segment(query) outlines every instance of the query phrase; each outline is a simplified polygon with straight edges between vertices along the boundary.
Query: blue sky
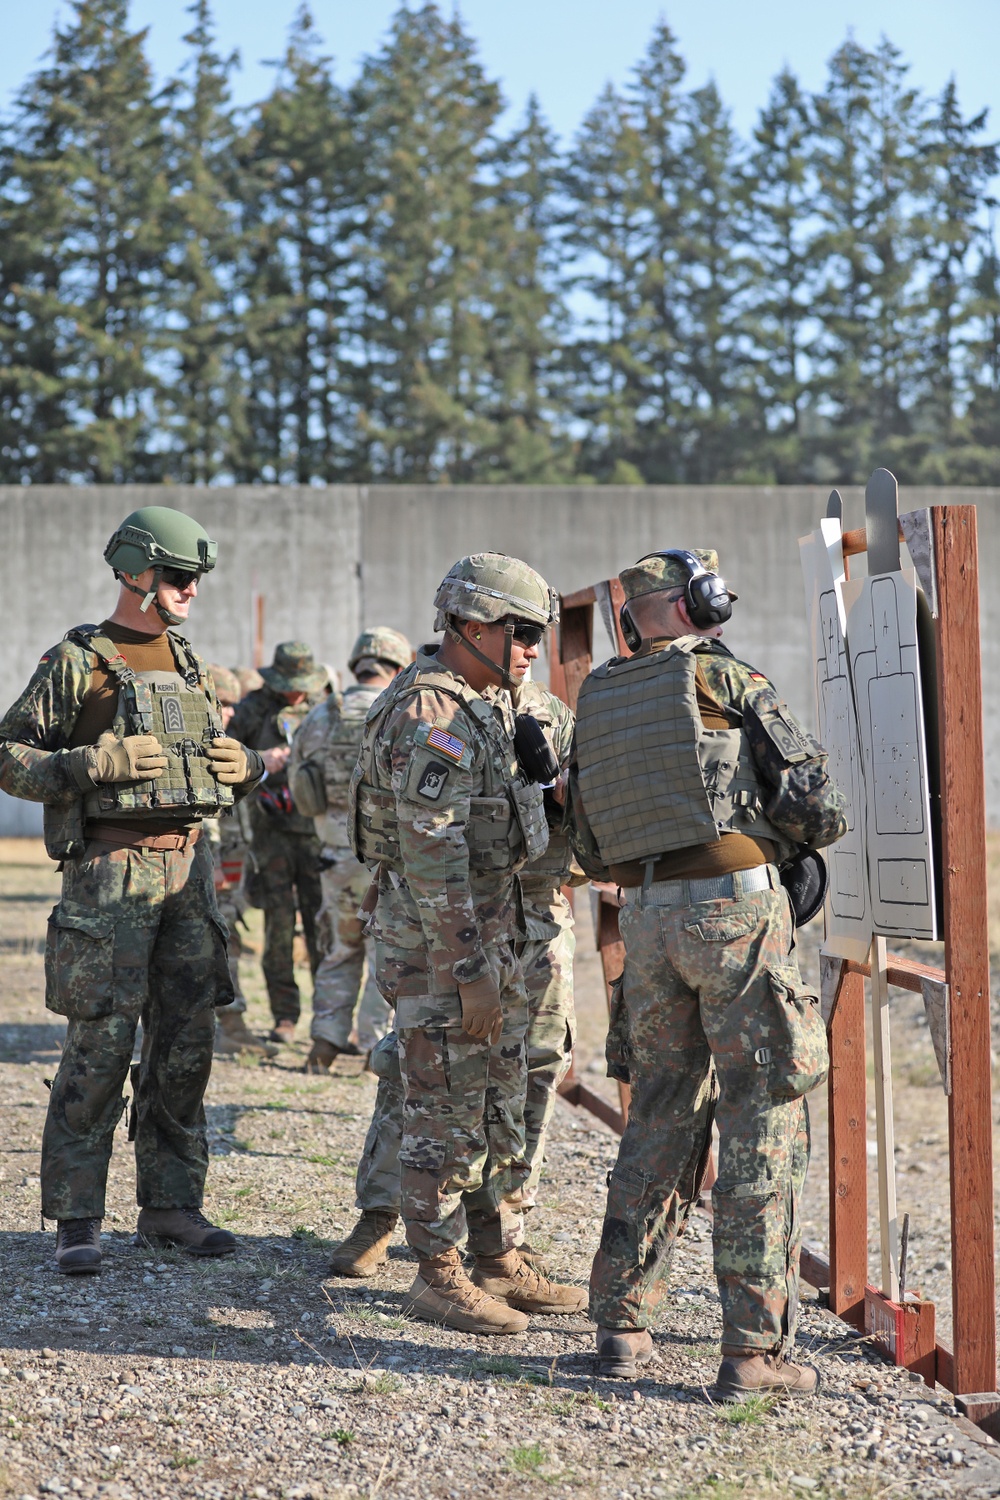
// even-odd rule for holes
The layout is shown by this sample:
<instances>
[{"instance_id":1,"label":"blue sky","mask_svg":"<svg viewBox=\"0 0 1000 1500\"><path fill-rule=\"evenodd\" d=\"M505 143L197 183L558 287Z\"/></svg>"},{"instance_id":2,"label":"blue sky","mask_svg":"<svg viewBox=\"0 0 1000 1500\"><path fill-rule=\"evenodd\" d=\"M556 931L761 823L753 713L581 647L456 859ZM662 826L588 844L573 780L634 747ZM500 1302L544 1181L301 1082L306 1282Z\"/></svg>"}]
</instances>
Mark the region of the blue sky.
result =
<instances>
[{"instance_id":1,"label":"blue sky","mask_svg":"<svg viewBox=\"0 0 1000 1500\"><path fill-rule=\"evenodd\" d=\"M552 124L567 141L606 81L623 82L644 50L657 17L665 14L689 66L688 83L696 87L713 75L741 133L749 131L776 72L787 62L808 88L821 87L827 58L851 28L860 43L871 47L885 33L912 65L911 79L926 92L936 93L954 73L965 115L989 105L993 132L1000 136L1000 0L757 0L676 0L663 6L655 0L464 0L458 8L479 46L488 74L501 80L509 104L519 113L531 90L537 93ZM271 75L263 60L280 56L296 0L213 0L220 46L241 51L243 67L234 84L238 102L250 102L266 93ZM354 76L360 57L377 47L398 0L312 0L312 9L341 83ZM6 40L0 52L0 100L5 106L47 47L54 18L69 11L59 0L38 0L25 11L9 0ZM184 54L179 40L188 24L184 0L131 0L133 24L150 27L149 52L158 75L167 76Z\"/></svg>"}]
</instances>

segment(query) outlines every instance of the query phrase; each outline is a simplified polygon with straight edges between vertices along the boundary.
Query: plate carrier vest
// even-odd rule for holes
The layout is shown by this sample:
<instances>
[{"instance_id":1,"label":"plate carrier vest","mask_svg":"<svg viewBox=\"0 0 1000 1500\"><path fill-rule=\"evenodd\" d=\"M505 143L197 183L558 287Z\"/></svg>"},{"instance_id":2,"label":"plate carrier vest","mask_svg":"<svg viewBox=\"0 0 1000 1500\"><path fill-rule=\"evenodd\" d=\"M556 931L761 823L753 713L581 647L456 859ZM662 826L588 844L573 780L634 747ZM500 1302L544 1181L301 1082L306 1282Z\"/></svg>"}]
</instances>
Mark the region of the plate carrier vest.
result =
<instances>
[{"instance_id":1,"label":"plate carrier vest","mask_svg":"<svg viewBox=\"0 0 1000 1500\"><path fill-rule=\"evenodd\" d=\"M348 792L348 834L354 854L364 863L383 863L405 876L400 854L395 794L374 785L374 753L377 736L383 721L400 700L427 690L442 692L463 706L486 743L483 794L470 799L470 815L467 830L470 871L473 875L516 873L526 861L539 858L547 849L548 833L541 788L524 780L519 771L510 735L501 725L490 704L469 686L459 686L453 675L421 669L416 662L399 674L368 711L361 746ZM441 728L450 728L449 723L440 720Z\"/></svg>"},{"instance_id":2,"label":"plate carrier vest","mask_svg":"<svg viewBox=\"0 0 1000 1500\"><path fill-rule=\"evenodd\" d=\"M175 812L188 819L191 813L209 817L234 804L233 788L220 783L208 768L208 743L225 734L214 691L187 641L170 630L168 634L178 668L177 672L133 672L116 646L95 627L83 626L68 633L66 638L94 653L118 682L119 694L112 732L120 739L133 734L155 734L169 763L160 777L145 782L101 785L84 794L83 807L87 820L152 815L163 821L164 815Z\"/></svg>"},{"instance_id":3,"label":"plate carrier vest","mask_svg":"<svg viewBox=\"0 0 1000 1500\"><path fill-rule=\"evenodd\" d=\"M577 761L581 798L605 864L654 859L682 848L718 841L725 833L736 831L775 842L781 858L791 849L787 837L771 824L763 812L765 794L741 723L724 730L703 728L696 695L696 652L713 648L703 637L689 636L674 640L664 650L628 658L615 658L592 671L581 686L577 707ZM726 705L723 709L739 720L738 710Z\"/></svg>"}]
</instances>

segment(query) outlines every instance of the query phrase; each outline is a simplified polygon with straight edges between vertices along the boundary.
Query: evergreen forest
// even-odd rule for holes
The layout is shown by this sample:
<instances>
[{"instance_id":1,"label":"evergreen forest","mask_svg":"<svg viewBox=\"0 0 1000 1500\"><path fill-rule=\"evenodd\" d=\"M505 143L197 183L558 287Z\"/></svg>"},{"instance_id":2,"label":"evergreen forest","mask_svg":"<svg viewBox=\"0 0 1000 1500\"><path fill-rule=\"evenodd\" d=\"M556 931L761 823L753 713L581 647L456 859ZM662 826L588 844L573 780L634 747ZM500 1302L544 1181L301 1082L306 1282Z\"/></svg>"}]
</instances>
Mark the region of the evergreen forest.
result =
<instances>
[{"instance_id":1,"label":"evergreen forest","mask_svg":"<svg viewBox=\"0 0 1000 1500\"><path fill-rule=\"evenodd\" d=\"M886 38L870 52L849 36L829 60L822 90L810 94L787 70L775 78L749 139L740 138L715 84L690 89L674 35L662 20L623 87L606 87L563 148L535 98L513 124L464 24L432 3L399 8L381 46L342 87L307 7L298 10L268 98L238 110L230 92L238 57L221 55L207 0L194 0L179 76L158 82L124 0L74 0L45 58L0 122L0 483L862 483L876 463L890 465L904 483L1000 485L1000 269L995 234L997 154L985 110L967 109L954 80L934 99L912 87L905 58Z\"/></svg>"}]
</instances>

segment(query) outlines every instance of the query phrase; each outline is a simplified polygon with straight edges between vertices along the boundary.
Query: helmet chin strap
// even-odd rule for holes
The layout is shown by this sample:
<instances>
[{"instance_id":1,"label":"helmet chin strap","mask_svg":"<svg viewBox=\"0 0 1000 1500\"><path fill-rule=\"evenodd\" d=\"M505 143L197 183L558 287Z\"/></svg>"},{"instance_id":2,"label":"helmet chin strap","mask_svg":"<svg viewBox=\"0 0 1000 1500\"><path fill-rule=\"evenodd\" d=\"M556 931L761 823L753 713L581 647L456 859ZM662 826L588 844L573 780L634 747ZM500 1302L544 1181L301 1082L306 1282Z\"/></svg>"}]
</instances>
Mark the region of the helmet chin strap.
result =
<instances>
[{"instance_id":1,"label":"helmet chin strap","mask_svg":"<svg viewBox=\"0 0 1000 1500\"><path fill-rule=\"evenodd\" d=\"M159 602L157 597L162 575L162 568L154 567L151 588L147 591L128 581L127 575L116 571L116 576L121 584L132 593L143 598L139 610L144 613L148 611L150 604L154 604L157 614L168 625L179 625L184 623L184 618L168 610Z\"/></svg>"},{"instance_id":2,"label":"helmet chin strap","mask_svg":"<svg viewBox=\"0 0 1000 1500\"><path fill-rule=\"evenodd\" d=\"M515 689L520 684L511 676L510 669L512 654L513 634L515 626L513 621L509 620L505 622L505 638L504 661L502 667L479 650L449 621L446 625L446 633L459 645L500 678L501 684L509 690Z\"/></svg>"}]
</instances>

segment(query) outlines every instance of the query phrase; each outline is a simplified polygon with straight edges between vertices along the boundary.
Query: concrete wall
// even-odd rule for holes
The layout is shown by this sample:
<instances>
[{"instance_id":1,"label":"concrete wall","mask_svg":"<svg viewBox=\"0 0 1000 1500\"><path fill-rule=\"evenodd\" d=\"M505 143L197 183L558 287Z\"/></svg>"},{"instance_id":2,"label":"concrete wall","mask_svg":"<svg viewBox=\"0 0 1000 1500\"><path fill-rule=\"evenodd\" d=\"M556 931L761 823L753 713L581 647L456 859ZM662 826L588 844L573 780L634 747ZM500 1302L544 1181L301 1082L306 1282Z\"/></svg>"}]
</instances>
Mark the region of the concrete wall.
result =
<instances>
[{"instance_id":1,"label":"concrete wall","mask_svg":"<svg viewBox=\"0 0 1000 1500\"><path fill-rule=\"evenodd\" d=\"M0 710L26 683L40 654L73 624L103 619L113 605L116 588L101 554L108 537L125 514L142 504L170 504L196 515L220 544L220 566L202 585L188 628L194 644L206 657L230 665L250 661L253 641L252 595L264 595L266 655L283 639L302 638L341 673L354 635L363 624L385 623L405 631L415 642L431 635L433 590L454 559L472 550L496 549L523 556L564 593L605 578L653 547L715 545L725 574L741 596L725 639L732 648L772 675L796 712L811 721L811 694L797 538L814 527L826 506L828 487L340 487L247 487L0 488L0 542L6 597L6 648L0 655ZM988 816L1000 825L1000 770L991 751L1000 739L1000 521L1000 490L923 489L903 490L901 509L937 503L976 503L979 511ZM848 527L864 524L863 491L843 489ZM15 829L10 800L0 795L0 833L23 831L24 804Z\"/></svg>"}]
</instances>

